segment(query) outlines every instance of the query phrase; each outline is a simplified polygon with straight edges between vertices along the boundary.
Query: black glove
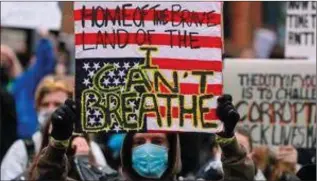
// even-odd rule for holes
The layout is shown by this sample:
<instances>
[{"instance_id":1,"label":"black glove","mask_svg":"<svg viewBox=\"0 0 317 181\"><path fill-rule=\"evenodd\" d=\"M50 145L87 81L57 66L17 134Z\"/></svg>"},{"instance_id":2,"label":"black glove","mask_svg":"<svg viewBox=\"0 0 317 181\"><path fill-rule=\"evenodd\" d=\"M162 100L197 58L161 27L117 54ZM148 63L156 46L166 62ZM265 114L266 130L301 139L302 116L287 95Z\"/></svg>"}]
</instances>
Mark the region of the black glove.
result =
<instances>
[{"instance_id":1,"label":"black glove","mask_svg":"<svg viewBox=\"0 0 317 181\"><path fill-rule=\"evenodd\" d=\"M220 97L217 99L218 105L216 111L218 118L223 122L224 126L224 131L218 134L221 136L224 137L233 137L234 135L234 130L237 124L240 119L240 115L239 114L234 107L232 103L232 99L231 95L225 94L224 95Z\"/></svg>"},{"instance_id":2,"label":"black glove","mask_svg":"<svg viewBox=\"0 0 317 181\"><path fill-rule=\"evenodd\" d=\"M76 110L75 102L70 99L67 99L64 104L57 109L52 115L51 117L52 125L52 129L51 136L56 140L67 140L72 136L73 128L74 130L75 116L75 108Z\"/></svg>"}]
</instances>

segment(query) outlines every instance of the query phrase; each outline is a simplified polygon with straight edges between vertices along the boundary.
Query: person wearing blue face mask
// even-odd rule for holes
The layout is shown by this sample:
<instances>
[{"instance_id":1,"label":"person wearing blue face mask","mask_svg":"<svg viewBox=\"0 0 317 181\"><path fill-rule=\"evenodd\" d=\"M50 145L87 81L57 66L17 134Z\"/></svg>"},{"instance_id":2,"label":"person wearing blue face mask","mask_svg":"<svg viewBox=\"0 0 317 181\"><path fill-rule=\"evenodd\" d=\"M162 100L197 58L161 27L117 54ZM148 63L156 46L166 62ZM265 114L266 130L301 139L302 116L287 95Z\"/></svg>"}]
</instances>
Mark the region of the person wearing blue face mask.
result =
<instances>
[{"instance_id":1,"label":"person wearing blue face mask","mask_svg":"<svg viewBox=\"0 0 317 181\"><path fill-rule=\"evenodd\" d=\"M171 180L176 179L176 174L180 173L181 167L180 148L178 134L152 133L128 133L125 138L121 153L122 163L122 169L123 177L127 180L132 181L141 180L139 181L160 180Z\"/></svg>"},{"instance_id":2,"label":"person wearing blue face mask","mask_svg":"<svg viewBox=\"0 0 317 181\"><path fill-rule=\"evenodd\" d=\"M181 154L179 138L178 134L174 133L127 133L124 139L121 151L121 159L122 167L118 175L105 175L98 180L107 181L173 181L182 180L179 174L181 170ZM215 140L220 147L222 153L219 159L210 161L202 167L197 174L195 180L253 180L255 172L254 164L251 159L247 157L245 149L239 145L235 137L234 130L240 117L232 103L232 97L229 95L224 95L218 98L217 114L219 118L224 124L224 130L217 135ZM30 180L70 180L73 178L68 178L67 160L66 152L68 143L74 129L75 117L75 103L71 100L67 100L64 105L57 109L52 115L52 130L50 142L48 147L44 149L39 160L33 165L35 169ZM217 172L217 178L213 176L213 172ZM220 166L222 169L214 169ZM219 178L219 170L221 172ZM221 159L221 164L218 163Z\"/></svg>"}]
</instances>

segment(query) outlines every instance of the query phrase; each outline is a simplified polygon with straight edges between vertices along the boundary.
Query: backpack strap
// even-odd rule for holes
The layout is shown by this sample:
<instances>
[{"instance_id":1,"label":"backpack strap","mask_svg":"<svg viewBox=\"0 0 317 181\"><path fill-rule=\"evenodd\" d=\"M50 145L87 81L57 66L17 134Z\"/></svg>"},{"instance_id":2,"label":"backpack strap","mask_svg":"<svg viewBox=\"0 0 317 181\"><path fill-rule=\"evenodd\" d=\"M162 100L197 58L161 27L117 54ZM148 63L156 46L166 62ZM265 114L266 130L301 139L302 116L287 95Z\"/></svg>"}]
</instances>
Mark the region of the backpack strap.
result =
<instances>
[{"instance_id":1,"label":"backpack strap","mask_svg":"<svg viewBox=\"0 0 317 181\"><path fill-rule=\"evenodd\" d=\"M35 144L33 140L31 139L33 138L25 138L27 139L23 139L23 141L26 147L28 158L28 164L32 162L35 152Z\"/></svg>"}]
</instances>

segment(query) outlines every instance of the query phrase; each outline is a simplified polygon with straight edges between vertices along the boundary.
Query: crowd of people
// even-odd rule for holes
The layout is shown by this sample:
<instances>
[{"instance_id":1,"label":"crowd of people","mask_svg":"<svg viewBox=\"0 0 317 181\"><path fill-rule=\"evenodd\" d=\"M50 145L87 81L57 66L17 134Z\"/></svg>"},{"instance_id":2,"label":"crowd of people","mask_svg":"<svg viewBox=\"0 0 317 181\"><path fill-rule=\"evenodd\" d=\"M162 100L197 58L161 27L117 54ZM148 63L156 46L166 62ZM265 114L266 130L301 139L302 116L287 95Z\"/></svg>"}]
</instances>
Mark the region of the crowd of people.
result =
<instances>
[{"instance_id":1,"label":"crowd of people","mask_svg":"<svg viewBox=\"0 0 317 181\"><path fill-rule=\"evenodd\" d=\"M1 120L1 180L87 180L120 181L183 180L263 180L269 181L316 180L316 164L306 165L298 165L298 153L292 145L281 146L276 149L265 146L254 146L249 131L238 124L240 117L232 103L233 98L229 95L224 95L218 98L217 115L224 125L224 130L218 134L188 133L107 133L91 135L83 133L74 135L74 125L76 121L76 107L74 101L74 76L68 74L69 56L63 49L58 48L56 43L52 42L47 31L43 30L39 32L41 38L38 42L34 61L24 71L13 49L5 45L1 45L0 88Z\"/></svg>"}]
</instances>

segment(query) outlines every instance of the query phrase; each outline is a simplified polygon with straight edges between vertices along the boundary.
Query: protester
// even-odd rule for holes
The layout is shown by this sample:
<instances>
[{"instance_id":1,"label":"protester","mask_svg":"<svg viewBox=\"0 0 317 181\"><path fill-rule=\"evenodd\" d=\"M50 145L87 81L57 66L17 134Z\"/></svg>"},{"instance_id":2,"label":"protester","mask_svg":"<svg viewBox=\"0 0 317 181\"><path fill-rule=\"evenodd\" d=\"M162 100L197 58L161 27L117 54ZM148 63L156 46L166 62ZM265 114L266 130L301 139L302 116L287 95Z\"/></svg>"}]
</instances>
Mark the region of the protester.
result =
<instances>
[{"instance_id":1,"label":"protester","mask_svg":"<svg viewBox=\"0 0 317 181\"><path fill-rule=\"evenodd\" d=\"M125 180L132 181L153 180L158 179L163 180L175 180L181 169L181 164L180 155L181 153L178 136L177 134L151 133L128 133L125 137L121 153L122 166L121 175L116 178L104 177L103 180L117 180L121 177ZM75 104L72 100L67 100L64 105L57 109L52 115L52 130L50 142L47 148L44 149L39 160L35 163L35 168L32 174L31 180L67 180L68 173L66 152L69 145L69 141L72 136L74 121L75 123ZM238 144L234 134L234 129L240 117L231 103L233 99L228 95L224 95L218 99L217 115L224 124L224 131L217 135L217 142L220 146L222 150L222 162L224 171L223 176L224 180L252 180L255 172L252 160L247 157L245 149ZM210 164L204 170L205 173L196 179L204 179L210 169Z\"/></svg>"},{"instance_id":2,"label":"protester","mask_svg":"<svg viewBox=\"0 0 317 181\"><path fill-rule=\"evenodd\" d=\"M72 84L63 77L47 76L41 82L38 87L36 91L35 102L35 106L38 113L38 123L42 129L34 133L31 139L17 140L10 148L6 154L1 165L1 180L8 180L13 179L23 173L28 166L28 164L31 160L30 157L37 153L39 153L41 144L43 139L43 127L50 116L55 110L58 106L62 105L64 101L68 98L72 97L73 92L73 88ZM96 144L92 142L91 144L92 150L97 155L97 162L101 165L106 165L105 160L100 149Z\"/></svg>"},{"instance_id":3,"label":"protester","mask_svg":"<svg viewBox=\"0 0 317 181\"><path fill-rule=\"evenodd\" d=\"M269 149L269 147L265 146L260 146L256 148L255 148L252 155L254 161L260 170L261 169L264 174L265 178L269 181L295 181L300 179L295 175L296 171L296 164L292 163L286 162L278 158L277 153Z\"/></svg>"},{"instance_id":4,"label":"protester","mask_svg":"<svg viewBox=\"0 0 317 181\"><path fill-rule=\"evenodd\" d=\"M250 132L246 128L241 126L237 126L236 130L236 134L235 135L237 139L238 143L240 143L246 149L248 157L252 158L253 148L252 140ZM257 164L255 164L255 170L256 172L254 180L257 181L265 181L266 179L261 170L262 169L259 169Z\"/></svg>"},{"instance_id":5,"label":"protester","mask_svg":"<svg viewBox=\"0 0 317 181\"><path fill-rule=\"evenodd\" d=\"M41 37L37 46L36 51L36 59L34 64L22 73L16 78L12 84L12 93L15 99L18 121L18 128L17 126L18 134L19 138L30 138L36 130L37 126L37 116L36 111L34 106L35 95L35 91L37 86L43 77L51 73L53 73L55 65L55 56L53 52L53 48L51 43L48 39L48 30L38 30Z\"/></svg>"},{"instance_id":6,"label":"protester","mask_svg":"<svg viewBox=\"0 0 317 181\"><path fill-rule=\"evenodd\" d=\"M69 171L71 176L79 180L95 180L104 174L109 174L116 173L116 171L112 169L107 165L101 150L96 143L91 140L88 135L84 133L85 134L73 136L70 141L70 143L67 151L67 155L70 159L69 161L71 165L72 169ZM42 140L40 151L44 149L49 143L49 139L52 129L52 125L49 119L45 124L44 128L43 141ZM29 178L29 174L35 167L29 167L17 180L25 180L25 178ZM40 154L37 154L34 159L35 161L40 158ZM91 170L87 172L87 167L89 168L93 167L95 169L88 169Z\"/></svg>"}]
</instances>

